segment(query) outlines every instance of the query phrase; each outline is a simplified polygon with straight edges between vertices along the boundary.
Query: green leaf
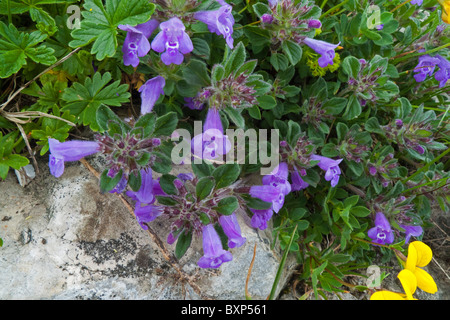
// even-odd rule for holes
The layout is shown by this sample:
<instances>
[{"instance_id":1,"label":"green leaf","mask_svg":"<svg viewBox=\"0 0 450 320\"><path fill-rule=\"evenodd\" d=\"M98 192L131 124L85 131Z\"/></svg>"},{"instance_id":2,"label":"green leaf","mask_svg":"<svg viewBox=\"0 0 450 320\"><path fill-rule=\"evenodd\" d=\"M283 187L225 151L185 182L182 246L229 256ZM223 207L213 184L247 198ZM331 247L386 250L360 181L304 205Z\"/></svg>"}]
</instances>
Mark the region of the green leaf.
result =
<instances>
[{"instance_id":1,"label":"green leaf","mask_svg":"<svg viewBox=\"0 0 450 320\"><path fill-rule=\"evenodd\" d=\"M19 32L15 26L11 24L8 26L4 23L0 21L0 78L6 78L18 72L21 68L32 60L32 61L46 65L50 65L56 62L56 58L53 54L54 50L42 44L38 45L46 39L47 35L38 31L30 32L32 33Z\"/></svg>"},{"instance_id":2,"label":"green leaf","mask_svg":"<svg viewBox=\"0 0 450 320\"><path fill-rule=\"evenodd\" d=\"M100 178L100 189L102 193L108 192L112 190L119 182L122 177L122 170L121 170L112 178L107 175L108 174L108 170L104 170L101 175Z\"/></svg>"},{"instance_id":3,"label":"green leaf","mask_svg":"<svg viewBox=\"0 0 450 320\"><path fill-rule=\"evenodd\" d=\"M200 201L204 199L209 196L214 188L215 184L214 178L210 176L206 176L199 179L196 186L196 193L197 201Z\"/></svg>"},{"instance_id":4,"label":"green leaf","mask_svg":"<svg viewBox=\"0 0 450 320\"><path fill-rule=\"evenodd\" d=\"M147 1L135 0L106 0L105 7L101 0L86 0L83 6L86 11L82 12L81 28L72 30L73 40L68 44L74 48L84 46L92 43L91 53L96 55L96 60L102 60L106 57L112 57L116 53L117 43L118 26L128 24L134 26L148 21L152 15L155 8L155 5Z\"/></svg>"},{"instance_id":5,"label":"green leaf","mask_svg":"<svg viewBox=\"0 0 450 320\"><path fill-rule=\"evenodd\" d=\"M225 76L229 76L231 73L235 73L244 63L246 58L246 51L244 46L242 42L238 42L240 43L235 47L225 63L224 67L225 69Z\"/></svg>"},{"instance_id":6,"label":"green leaf","mask_svg":"<svg viewBox=\"0 0 450 320\"><path fill-rule=\"evenodd\" d=\"M263 109L268 110L272 109L277 106L277 102L275 98L272 96L268 95L265 95L257 97L257 102L258 100L259 106Z\"/></svg>"},{"instance_id":7,"label":"green leaf","mask_svg":"<svg viewBox=\"0 0 450 320\"><path fill-rule=\"evenodd\" d=\"M171 136L172 134L175 130L177 126L178 122L178 118L175 112L170 112L156 119L155 129L153 133L153 136L157 137L162 136Z\"/></svg>"},{"instance_id":8,"label":"green leaf","mask_svg":"<svg viewBox=\"0 0 450 320\"><path fill-rule=\"evenodd\" d=\"M190 231L183 231L185 232L181 232L180 236L178 238L175 249L175 256L177 259L181 259L188 249L190 247L192 239L192 232Z\"/></svg>"},{"instance_id":9,"label":"green leaf","mask_svg":"<svg viewBox=\"0 0 450 320\"><path fill-rule=\"evenodd\" d=\"M146 113L145 115L141 115L136 122L134 126L134 128L139 128L140 126L143 130L143 136L144 138L148 137L154 132L156 124L156 115L153 113Z\"/></svg>"},{"instance_id":10,"label":"green leaf","mask_svg":"<svg viewBox=\"0 0 450 320\"><path fill-rule=\"evenodd\" d=\"M211 176L214 168L211 164L207 163L205 160L201 162L203 163L197 164L196 165L193 161L191 164L193 172L198 179L199 177L199 179L204 177Z\"/></svg>"},{"instance_id":11,"label":"green leaf","mask_svg":"<svg viewBox=\"0 0 450 320\"><path fill-rule=\"evenodd\" d=\"M178 178L177 177L169 174L163 174L160 179L159 182L160 185L162 190L167 194L170 195L174 195L178 194L178 190L174 184L174 180Z\"/></svg>"},{"instance_id":12,"label":"green leaf","mask_svg":"<svg viewBox=\"0 0 450 320\"><path fill-rule=\"evenodd\" d=\"M357 79L361 66L359 61L356 57L352 56L347 56L343 61L341 65L343 71L354 79Z\"/></svg>"},{"instance_id":13,"label":"green leaf","mask_svg":"<svg viewBox=\"0 0 450 320\"><path fill-rule=\"evenodd\" d=\"M97 131L101 129L97 121L97 109L103 104L109 106L120 106L122 103L127 102L130 95L127 84L120 84L120 80L118 80L109 85L107 85L111 80L111 75L108 71L102 75L98 72L91 78L85 78L84 85L78 82L74 82L72 86L64 91L62 98L66 103L61 110L65 111L68 110L72 114L76 116L76 120L78 124L89 125L92 130Z\"/></svg>"},{"instance_id":14,"label":"green leaf","mask_svg":"<svg viewBox=\"0 0 450 320\"><path fill-rule=\"evenodd\" d=\"M214 178L216 182L216 189L220 189L228 186L236 180L239 176L240 172L240 168L238 164L223 164L213 170L212 175Z\"/></svg>"},{"instance_id":15,"label":"green leaf","mask_svg":"<svg viewBox=\"0 0 450 320\"><path fill-rule=\"evenodd\" d=\"M227 115L232 122L238 127L241 128L245 128L245 120L242 115L241 112L241 110L236 109L232 107L227 106L224 110Z\"/></svg>"},{"instance_id":16,"label":"green leaf","mask_svg":"<svg viewBox=\"0 0 450 320\"><path fill-rule=\"evenodd\" d=\"M231 196L222 199L218 202L217 206L213 207L214 210L221 214L226 215L231 215L239 206L238 200L235 196Z\"/></svg>"},{"instance_id":17,"label":"green leaf","mask_svg":"<svg viewBox=\"0 0 450 320\"><path fill-rule=\"evenodd\" d=\"M292 41L288 40L289 41L284 41L282 44L282 49L291 63L291 64L295 66L300 60L302 56L302 49L300 45Z\"/></svg>"}]
</instances>

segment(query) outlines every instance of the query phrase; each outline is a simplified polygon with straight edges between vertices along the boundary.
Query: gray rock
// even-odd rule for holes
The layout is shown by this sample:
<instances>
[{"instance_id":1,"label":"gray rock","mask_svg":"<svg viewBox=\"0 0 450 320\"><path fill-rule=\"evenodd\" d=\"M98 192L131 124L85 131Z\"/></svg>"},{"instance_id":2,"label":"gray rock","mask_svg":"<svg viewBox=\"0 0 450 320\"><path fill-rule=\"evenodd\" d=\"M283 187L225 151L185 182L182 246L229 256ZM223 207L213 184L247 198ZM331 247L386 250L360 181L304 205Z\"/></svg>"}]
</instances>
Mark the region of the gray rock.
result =
<instances>
[{"instance_id":1,"label":"gray rock","mask_svg":"<svg viewBox=\"0 0 450 320\"><path fill-rule=\"evenodd\" d=\"M246 279L256 244L256 255L248 286L249 293L253 299L266 299L270 292L281 259L282 251L270 249L271 235L268 231L255 230L245 224L243 218L239 217L242 231L247 240L243 247L232 249L233 261L224 264L217 270L200 269L196 264L202 253L201 239L194 239L192 246L178 263L172 257L174 248L164 243L168 233L167 221L156 221L151 225L155 233L151 234L141 228L122 200L115 194L100 194L97 178L80 162L67 163L63 177L55 178L49 174L46 159L39 159L40 173L26 187L21 187L13 175L9 174L5 181L0 182L0 235L4 243L0 250L0 299L225 299L244 299ZM295 268L295 259L291 258L288 262L277 292L279 292ZM101 163L101 159L89 158L95 167ZM158 243L163 243L166 251L162 250Z\"/></svg>"}]
</instances>

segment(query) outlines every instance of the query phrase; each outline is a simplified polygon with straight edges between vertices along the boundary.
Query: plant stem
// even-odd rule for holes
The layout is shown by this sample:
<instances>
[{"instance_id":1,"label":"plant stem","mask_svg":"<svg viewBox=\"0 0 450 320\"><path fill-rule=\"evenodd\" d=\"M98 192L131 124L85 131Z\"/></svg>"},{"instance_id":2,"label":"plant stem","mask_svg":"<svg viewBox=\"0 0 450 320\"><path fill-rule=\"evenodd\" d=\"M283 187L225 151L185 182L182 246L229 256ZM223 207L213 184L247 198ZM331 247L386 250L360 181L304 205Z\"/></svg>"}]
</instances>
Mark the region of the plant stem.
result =
<instances>
[{"instance_id":1,"label":"plant stem","mask_svg":"<svg viewBox=\"0 0 450 320\"><path fill-rule=\"evenodd\" d=\"M395 11L406 4L410 2L412 0L407 0L397 6L389 12L391 12L391 13Z\"/></svg>"},{"instance_id":2,"label":"plant stem","mask_svg":"<svg viewBox=\"0 0 450 320\"><path fill-rule=\"evenodd\" d=\"M349 0L346 0L333 7L320 16L319 20L320 19L321 19L328 15L330 13L337 9L346 4Z\"/></svg>"}]
</instances>

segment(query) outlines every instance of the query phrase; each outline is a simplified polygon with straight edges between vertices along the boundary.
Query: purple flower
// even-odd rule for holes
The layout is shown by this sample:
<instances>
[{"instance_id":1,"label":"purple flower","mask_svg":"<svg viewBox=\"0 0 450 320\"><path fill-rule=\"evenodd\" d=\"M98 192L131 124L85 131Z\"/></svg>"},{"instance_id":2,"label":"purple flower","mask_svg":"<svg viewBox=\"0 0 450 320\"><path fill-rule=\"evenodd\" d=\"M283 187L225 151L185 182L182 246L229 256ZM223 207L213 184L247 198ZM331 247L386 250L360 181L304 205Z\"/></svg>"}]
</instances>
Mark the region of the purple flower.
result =
<instances>
[{"instance_id":1,"label":"purple flower","mask_svg":"<svg viewBox=\"0 0 450 320\"><path fill-rule=\"evenodd\" d=\"M301 175L298 171L296 167L294 167L295 171L291 171L290 173L292 184L291 183L292 191L298 191L304 189L306 189L309 185L308 183L304 181L301 177Z\"/></svg>"},{"instance_id":2,"label":"purple flower","mask_svg":"<svg viewBox=\"0 0 450 320\"><path fill-rule=\"evenodd\" d=\"M400 128L403 126L403 122L402 119L396 119L395 122L396 126Z\"/></svg>"},{"instance_id":3,"label":"purple flower","mask_svg":"<svg viewBox=\"0 0 450 320\"><path fill-rule=\"evenodd\" d=\"M136 205L135 210L134 212L137 220L141 227L145 230L149 229L148 228L145 224L154 220L163 213L163 208L161 207L150 204L151 205L141 205L143 204L138 202Z\"/></svg>"},{"instance_id":4,"label":"purple flower","mask_svg":"<svg viewBox=\"0 0 450 320\"><path fill-rule=\"evenodd\" d=\"M419 61L418 65L415 67L414 72L418 72L414 75L416 82L421 82L425 80L427 76L431 76L433 74L436 64L440 63L438 58L432 57L428 55L424 55L419 57L418 61Z\"/></svg>"},{"instance_id":5,"label":"purple flower","mask_svg":"<svg viewBox=\"0 0 450 320\"><path fill-rule=\"evenodd\" d=\"M278 1L279 0L268 0L269 5L272 7L277 5Z\"/></svg>"},{"instance_id":6,"label":"purple flower","mask_svg":"<svg viewBox=\"0 0 450 320\"><path fill-rule=\"evenodd\" d=\"M376 167L372 166L370 166L369 169L369 173L373 176L375 176L376 175L377 171Z\"/></svg>"},{"instance_id":7,"label":"purple flower","mask_svg":"<svg viewBox=\"0 0 450 320\"><path fill-rule=\"evenodd\" d=\"M261 22L266 24L270 24L272 23L274 18L273 17L271 14L268 14L266 13L261 16Z\"/></svg>"},{"instance_id":8,"label":"purple flower","mask_svg":"<svg viewBox=\"0 0 450 320\"><path fill-rule=\"evenodd\" d=\"M446 83L450 78L450 62L445 58L439 55L436 55L437 60L438 58L438 62L437 64L440 69L436 72L435 77L436 80L440 82L439 86L440 88L444 87Z\"/></svg>"},{"instance_id":9,"label":"purple flower","mask_svg":"<svg viewBox=\"0 0 450 320\"><path fill-rule=\"evenodd\" d=\"M239 247L243 245L245 243L246 239L245 237L242 237L241 232L240 226L234 213L231 213L233 214L227 216L223 215L219 217L219 222L228 238L228 247L231 248Z\"/></svg>"},{"instance_id":10,"label":"purple flower","mask_svg":"<svg viewBox=\"0 0 450 320\"><path fill-rule=\"evenodd\" d=\"M421 145L416 145L414 148L414 150L420 154L424 154L425 152L424 146L423 148Z\"/></svg>"},{"instance_id":11,"label":"purple flower","mask_svg":"<svg viewBox=\"0 0 450 320\"><path fill-rule=\"evenodd\" d=\"M311 28L317 28L315 29L321 28L322 25L320 21L319 20L311 19L309 20L308 21L308 27Z\"/></svg>"},{"instance_id":12,"label":"purple flower","mask_svg":"<svg viewBox=\"0 0 450 320\"><path fill-rule=\"evenodd\" d=\"M149 167L148 169L143 169L140 171L141 179L141 184L140 188L137 192L129 190L126 193L127 196L140 203L149 204L153 203L155 199L153 189L154 189L153 184L152 171Z\"/></svg>"},{"instance_id":13,"label":"purple flower","mask_svg":"<svg viewBox=\"0 0 450 320\"><path fill-rule=\"evenodd\" d=\"M270 175L267 175L262 178L263 186L252 186L249 194L260 199L267 202L272 202L272 208L277 214L283 205L285 196L291 192L291 186L288 180L288 175L289 173L287 164L283 162L278 165ZM264 187L268 189L267 187L272 187L263 194L260 193Z\"/></svg>"},{"instance_id":14,"label":"purple flower","mask_svg":"<svg viewBox=\"0 0 450 320\"><path fill-rule=\"evenodd\" d=\"M223 135L223 128L218 110L213 108L209 108L203 128L203 133L196 136L192 139L192 150L194 155L202 159L208 159L213 160L226 154L231 148L231 143L226 135Z\"/></svg>"},{"instance_id":15,"label":"purple flower","mask_svg":"<svg viewBox=\"0 0 450 320\"><path fill-rule=\"evenodd\" d=\"M413 0L409 3L413 4L417 4L415 5L421 6L423 2L423 0Z\"/></svg>"},{"instance_id":16,"label":"purple flower","mask_svg":"<svg viewBox=\"0 0 450 320\"><path fill-rule=\"evenodd\" d=\"M204 255L199 259L198 263L199 267L204 268L218 268L222 263L227 262L232 260L232 256L230 252L224 250L219 236L211 223L207 225L202 228L203 247Z\"/></svg>"},{"instance_id":17,"label":"purple flower","mask_svg":"<svg viewBox=\"0 0 450 320\"><path fill-rule=\"evenodd\" d=\"M137 67L139 63L139 57L143 57L150 51L151 47L148 39L155 29L158 27L159 23L157 20L152 19L147 22L134 27L129 25L119 25L118 28L122 30L127 31L127 34L122 48L124 65L132 65L133 67Z\"/></svg>"},{"instance_id":18,"label":"purple flower","mask_svg":"<svg viewBox=\"0 0 450 320\"><path fill-rule=\"evenodd\" d=\"M420 226L404 225L400 224L400 227L404 229L405 229L405 243L406 245L409 241L411 236L417 237L421 236L423 232L423 228Z\"/></svg>"},{"instance_id":19,"label":"purple flower","mask_svg":"<svg viewBox=\"0 0 450 320\"><path fill-rule=\"evenodd\" d=\"M178 65L182 63L184 58L183 54L187 54L193 50L193 44L187 33L185 31L185 27L180 19L174 17L169 20L161 23L159 27L161 30L152 41L151 46L154 51L162 53L161 58L164 64L169 65L173 63Z\"/></svg>"},{"instance_id":20,"label":"purple flower","mask_svg":"<svg viewBox=\"0 0 450 320\"><path fill-rule=\"evenodd\" d=\"M372 228L368 230L368 235L373 241L374 242L380 244L389 244L393 242L394 240L394 235L391 229L389 222L385 216L382 212L378 212L376 213L375 222L375 227Z\"/></svg>"},{"instance_id":21,"label":"purple flower","mask_svg":"<svg viewBox=\"0 0 450 320\"><path fill-rule=\"evenodd\" d=\"M151 79L150 79L138 89L141 94L141 114L143 115L147 113L151 112L157 100L159 99L160 95L164 95L164 91L163 89L165 85L165 79L161 76L157 76Z\"/></svg>"},{"instance_id":22,"label":"purple flower","mask_svg":"<svg viewBox=\"0 0 450 320\"><path fill-rule=\"evenodd\" d=\"M117 184L109 193L118 193L118 194L122 193L125 189L127 185L128 181L127 176L126 174L122 174L122 178L121 179Z\"/></svg>"},{"instance_id":23,"label":"purple flower","mask_svg":"<svg viewBox=\"0 0 450 320\"><path fill-rule=\"evenodd\" d=\"M64 162L69 161L77 161L86 156L91 155L100 151L100 146L97 142L91 141L77 141L77 140L62 142L62 143L55 139L49 138L48 140L50 153L49 158L49 166L51 174L56 177L60 177L64 171Z\"/></svg>"},{"instance_id":24,"label":"purple flower","mask_svg":"<svg viewBox=\"0 0 450 320\"><path fill-rule=\"evenodd\" d=\"M322 56L318 59L319 67L324 68L328 65L333 65L333 60L335 56L335 49L340 43L340 42L336 45L325 42L326 41L317 40L306 37L303 41L307 45L311 48L317 53L321 55Z\"/></svg>"},{"instance_id":25,"label":"purple flower","mask_svg":"<svg viewBox=\"0 0 450 320\"><path fill-rule=\"evenodd\" d=\"M310 159L313 160L317 160L319 161L318 165L322 170L326 171L325 176L325 180L327 181L331 181L331 186L333 187L337 185L338 183L341 171L339 167L340 161L341 163L343 159L334 160L329 158L317 155L311 155Z\"/></svg>"},{"instance_id":26,"label":"purple flower","mask_svg":"<svg viewBox=\"0 0 450 320\"><path fill-rule=\"evenodd\" d=\"M224 37L226 41L228 46L233 50L233 40L232 36L233 30L233 26L235 22L234 18L232 14L232 6L223 1L217 1L222 5L219 9L211 11L199 11L194 14L194 18L206 24L210 32L215 33Z\"/></svg>"},{"instance_id":27,"label":"purple flower","mask_svg":"<svg viewBox=\"0 0 450 320\"><path fill-rule=\"evenodd\" d=\"M383 29L384 25L385 24L379 24L381 25L377 25L376 28L376 29L380 31L381 30Z\"/></svg>"},{"instance_id":28,"label":"purple flower","mask_svg":"<svg viewBox=\"0 0 450 320\"><path fill-rule=\"evenodd\" d=\"M251 219L251 226L255 228L257 228L261 230L265 230L267 227L267 223L271 218L273 214L273 210L271 208L264 210L259 210L250 208L250 210L253 214L252 218Z\"/></svg>"}]
</instances>

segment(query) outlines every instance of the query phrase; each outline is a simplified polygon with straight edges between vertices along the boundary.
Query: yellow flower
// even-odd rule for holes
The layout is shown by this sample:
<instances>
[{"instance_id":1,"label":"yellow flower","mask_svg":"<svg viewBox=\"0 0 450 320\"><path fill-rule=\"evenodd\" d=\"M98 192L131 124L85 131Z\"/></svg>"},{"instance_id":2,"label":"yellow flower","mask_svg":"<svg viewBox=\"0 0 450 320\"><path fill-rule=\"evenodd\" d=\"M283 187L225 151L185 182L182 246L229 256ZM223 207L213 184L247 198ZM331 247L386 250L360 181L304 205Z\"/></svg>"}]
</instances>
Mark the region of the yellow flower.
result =
<instances>
[{"instance_id":1,"label":"yellow flower","mask_svg":"<svg viewBox=\"0 0 450 320\"><path fill-rule=\"evenodd\" d=\"M442 7L442 19L445 23L450 24L449 16L450 14L450 0L438 0Z\"/></svg>"},{"instance_id":2,"label":"yellow flower","mask_svg":"<svg viewBox=\"0 0 450 320\"><path fill-rule=\"evenodd\" d=\"M437 286L434 280L431 275L421 268L429 264L432 258L432 251L430 247L424 243L419 241L415 241L409 244L408 250L408 254L406 262L405 269L410 270L415 276L417 280L417 286L424 291L433 294L437 292Z\"/></svg>"},{"instance_id":3,"label":"yellow flower","mask_svg":"<svg viewBox=\"0 0 450 320\"><path fill-rule=\"evenodd\" d=\"M416 277L411 271L407 269L402 269L397 276L401 283L404 290L405 294L388 291L382 290L384 291L377 291L371 295L370 300L418 300L413 297L413 295L416 290L417 286L417 282Z\"/></svg>"}]
</instances>

